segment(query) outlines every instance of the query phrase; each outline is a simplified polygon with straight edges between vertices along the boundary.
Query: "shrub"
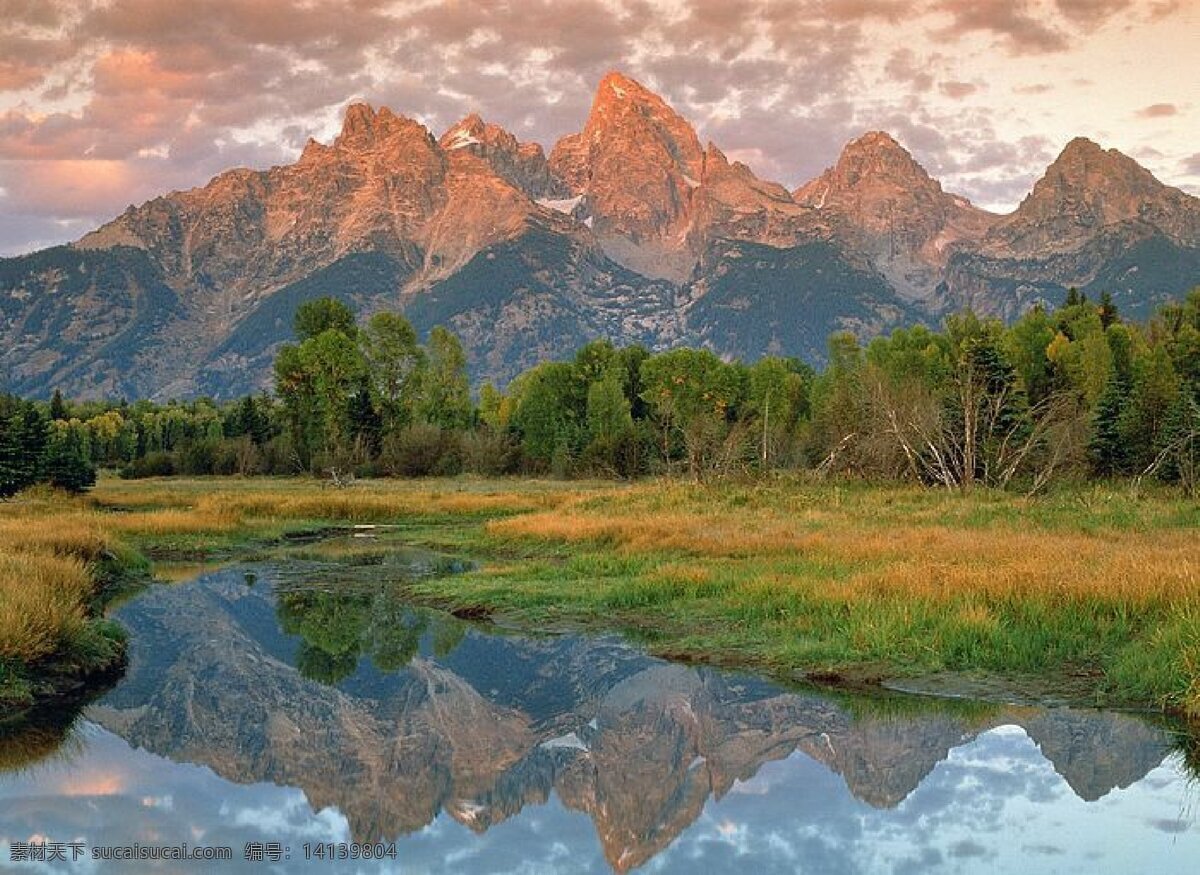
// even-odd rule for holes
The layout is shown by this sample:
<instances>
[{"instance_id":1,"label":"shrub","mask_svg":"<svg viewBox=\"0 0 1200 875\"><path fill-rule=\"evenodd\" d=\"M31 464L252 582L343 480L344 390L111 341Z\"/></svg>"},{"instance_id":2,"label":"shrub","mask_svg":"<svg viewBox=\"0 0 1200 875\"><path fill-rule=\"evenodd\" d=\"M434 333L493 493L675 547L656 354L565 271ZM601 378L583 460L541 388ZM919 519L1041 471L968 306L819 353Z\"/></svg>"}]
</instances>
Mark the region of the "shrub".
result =
<instances>
[{"instance_id":1,"label":"shrub","mask_svg":"<svg viewBox=\"0 0 1200 875\"><path fill-rule=\"evenodd\" d=\"M462 450L457 432L444 430L432 425L423 423L411 425L384 438L380 458L380 464L384 472L392 476L405 476L409 477L458 474L462 469Z\"/></svg>"},{"instance_id":2,"label":"shrub","mask_svg":"<svg viewBox=\"0 0 1200 875\"><path fill-rule=\"evenodd\" d=\"M166 452L156 451L134 460L122 467L119 474L122 479L140 479L154 477L173 476L177 471L174 455Z\"/></svg>"},{"instance_id":3,"label":"shrub","mask_svg":"<svg viewBox=\"0 0 1200 875\"><path fill-rule=\"evenodd\" d=\"M491 476L515 473L518 469L521 459L520 446L512 436L504 432L499 432L484 428L476 431L466 433L462 436L461 443L463 466L466 471L482 475Z\"/></svg>"}]
</instances>

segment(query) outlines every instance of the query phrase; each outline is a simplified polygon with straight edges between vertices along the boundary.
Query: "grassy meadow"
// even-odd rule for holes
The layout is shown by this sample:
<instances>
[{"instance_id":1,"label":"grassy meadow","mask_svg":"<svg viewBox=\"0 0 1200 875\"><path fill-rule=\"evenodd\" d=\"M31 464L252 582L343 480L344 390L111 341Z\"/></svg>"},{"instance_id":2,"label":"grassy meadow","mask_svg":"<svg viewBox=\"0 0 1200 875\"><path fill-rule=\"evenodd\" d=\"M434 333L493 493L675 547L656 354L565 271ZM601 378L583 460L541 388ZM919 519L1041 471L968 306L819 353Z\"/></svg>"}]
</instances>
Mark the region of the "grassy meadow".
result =
<instances>
[{"instance_id":1,"label":"grassy meadow","mask_svg":"<svg viewBox=\"0 0 1200 875\"><path fill-rule=\"evenodd\" d=\"M296 534L348 523L393 523L407 542L467 554L481 563L475 572L412 584L413 598L470 615L493 615L520 625L622 629L662 654L835 682L860 682L943 673L1019 677L1049 691L1068 687L1097 702L1150 705L1200 719L1200 504L1176 493L1121 485L1068 487L1034 498L980 489L968 494L910 487L789 481L704 485L664 480L632 484L472 479L361 482L342 490L304 479L217 478L132 481L104 479L88 498L70 499L37 492L0 505L0 674L13 678L113 634L92 620L105 567L140 556L195 561L251 555Z\"/></svg>"}]
</instances>

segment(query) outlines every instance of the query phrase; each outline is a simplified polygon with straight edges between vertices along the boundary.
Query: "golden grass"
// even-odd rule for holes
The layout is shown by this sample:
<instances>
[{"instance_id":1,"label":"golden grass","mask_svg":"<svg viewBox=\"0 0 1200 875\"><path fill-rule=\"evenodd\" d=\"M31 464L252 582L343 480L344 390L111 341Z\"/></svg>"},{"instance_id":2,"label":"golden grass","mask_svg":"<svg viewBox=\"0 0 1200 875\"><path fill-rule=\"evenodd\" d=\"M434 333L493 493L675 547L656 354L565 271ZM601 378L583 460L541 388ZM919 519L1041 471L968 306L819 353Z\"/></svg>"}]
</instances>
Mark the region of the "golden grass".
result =
<instances>
[{"instance_id":1,"label":"golden grass","mask_svg":"<svg viewBox=\"0 0 1200 875\"><path fill-rule=\"evenodd\" d=\"M519 537L570 542L601 542L636 552L649 550L674 551L709 557L732 557L796 552L802 548L808 535L800 521L762 521L752 525L726 515L672 512L623 516L601 516L590 513L576 513L567 508L488 522L488 532L501 537Z\"/></svg>"},{"instance_id":2,"label":"golden grass","mask_svg":"<svg viewBox=\"0 0 1200 875\"><path fill-rule=\"evenodd\" d=\"M583 573L554 587L552 570L527 584L516 574L458 586L462 603L576 611L586 616L602 608L669 641L677 636L702 655L722 646L755 662L784 669L884 664L895 670L973 669L1050 673L1083 665L1103 672L1108 693L1124 701L1152 702L1200 718L1200 505L1173 494L1138 494L1109 487L1076 489L1037 499L983 491L967 495L906 488L798 484L712 487L650 482L616 494L578 497L556 508L488 522L485 529L494 540L569 544ZM588 556L623 557L627 575L587 575Z\"/></svg>"},{"instance_id":3,"label":"golden grass","mask_svg":"<svg viewBox=\"0 0 1200 875\"><path fill-rule=\"evenodd\" d=\"M60 556L73 556L89 561L97 561L110 549L111 540L102 523L95 515L87 513L76 513L48 519L33 519L0 518L0 550L8 552L48 553Z\"/></svg>"},{"instance_id":4,"label":"golden grass","mask_svg":"<svg viewBox=\"0 0 1200 875\"><path fill-rule=\"evenodd\" d=\"M1169 528L1143 531L1106 530L1094 533L1021 528L1005 523L989 527L965 529L935 524L912 526L906 518L887 528L853 510L838 514L824 511L817 514L759 507L742 513L705 505L699 493L694 507L663 512L610 502L583 504L576 502L557 509L488 522L487 531L495 537L598 544L631 554L654 552L680 553L708 559L802 559L850 567L853 571L837 589L837 598L904 597L940 602L972 596L989 601L1020 598L1059 600L1102 598L1138 606L1200 599L1200 542L1194 529ZM795 582L806 587L809 576L799 575ZM788 586L786 575L776 579L776 586Z\"/></svg>"},{"instance_id":5,"label":"golden grass","mask_svg":"<svg viewBox=\"0 0 1200 875\"><path fill-rule=\"evenodd\" d=\"M230 532L238 528L241 523L241 517L229 509L222 508L212 509L206 508L186 509L169 508L165 509L112 514L106 522L110 529L123 534L149 536L220 533Z\"/></svg>"},{"instance_id":6,"label":"golden grass","mask_svg":"<svg viewBox=\"0 0 1200 875\"><path fill-rule=\"evenodd\" d=\"M96 591L91 566L109 554L114 543L101 515L85 508L81 502L34 492L28 497L0 504L0 659L27 665L57 654L80 634L87 622L87 606Z\"/></svg>"},{"instance_id":7,"label":"golden grass","mask_svg":"<svg viewBox=\"0 0 1200 875\"><path fill-rule=\"evenodd\" d=\"M362 481L344 489L329 488L311 480L237 479L172 481L168 487L163 481L125 481L103 480L92 496L97 504L129 519L124 530L140 534L229 531L247 519L376 522L439 514L460 515L530 512L553 507L612 487L600 484L582 487L535 481L514 486L506 481Z\"/></svg>"},{"instance_id":8,"label":"golden grass","mask_svg":"<svg viewBox=\"0 0 1200 875\"><path fill-rule=\"evenodd\" d=\"M77 558L26 553L0 554L0 658L27 663L51 656L80 631L86 620L85 605L93 590L93 581L85 564Z\"/></svg>"}]
</instances>

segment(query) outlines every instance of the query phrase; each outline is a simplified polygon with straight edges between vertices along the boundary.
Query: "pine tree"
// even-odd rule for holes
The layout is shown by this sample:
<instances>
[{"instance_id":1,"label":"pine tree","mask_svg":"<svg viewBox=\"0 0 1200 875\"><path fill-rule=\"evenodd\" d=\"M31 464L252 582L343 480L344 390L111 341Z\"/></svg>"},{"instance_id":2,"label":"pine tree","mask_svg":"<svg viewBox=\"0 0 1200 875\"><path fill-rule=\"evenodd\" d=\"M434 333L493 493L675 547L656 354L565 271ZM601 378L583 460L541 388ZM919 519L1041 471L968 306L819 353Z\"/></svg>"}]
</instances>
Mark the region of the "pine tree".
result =
<instances>
[{"instance_id":1,"label":"pine tree","mask_svg":"<svg viewBox=\"0 0 1200 875\"><path fill-rule=\"evenodd\" d=\"M1162 457L1162 463L1157 473L1158 477L1167 482L1181 483L1190 491L1195 491L1200 482L1200 392L1195 393L1186 389L1179 392L1168 414L1156 448Z\"/></svg>"},{"instance_id":2,"label":"pine tree","mask_svg":"<svg viewBox=\"0 0 1200 875\"><path fill-rule=\"evenodd\" d=\"M1121 322L1117 306L1114 303L1110 292L1105 291L1100 298L1099 313L1102 327L1106 329L1111 325Z\"/></svg>"},{"instance_id":3,"label":"pine tree","mask_svg":"<svg viewBox=\"0 0 1200 875\"><path fill-rule=\"evenodd\" d=\"M39 476L46 443L46 425L45 420L34 405L14 397L5 395L0 397L0 498L9 497L37 481Z\"/></svg>"},{"instance_id":4,"label":"pine tree","mask_svg":"<svg viewBox=\"0 0 1200 875\"><path fill-rule=\"evenodd\" d=\"M1093 474L1104 477L1125 473L1128 467L1128 456L1121 430L1122 417L1129 400L1130 388L1126 380L1115 374L1109 380L1097 402L1091 425L1091 437L1088 444L1088 454Z\"/></svg>"},{"instance_id":5,"label":"pine tree","mask_svg":"<svg viewBox=\"0 0 1200 875\"><path fill-rule=\"evenodd\" d=\"M48 444L44 458L44 476L51 485L72 493L80 493L95 485L96 479L96 470L87 457L78 428L56 429Z\"/></svg>"},{"instance_id":6,"label":"pine tree","mask_svg":"<svg viewBox=\"0 0 1200 875\"><path fill-rule=\"evenodd\" d=\"M69 419L69 414L63 397L60 391L56 389L53 394L50 404L49 413L51 421L62 421Z\"/></svg>"},{"instance_id":7,"label":"pine tree","mask_svg":"<svg viewBox=\"0 0 1200 875\"><path fill-rule=\"evenodd\" d=\"M6 399L0 396L0 499L9 497L28 485L27 472L23 464L20 443L20 431L18 427L18 418L13 410L6 409Z\"/></svg>"},{"instance_id":8,"label":"pine tree","mask_svg":"<svg viewBox=\"0 0 1200 875\"><path fill-rule=\"evenodd\" d=\"M373 403L370 381L367 375L362 376L357 390L349 401L348 414L350 435L353 442L371 456L377 455L380 449L383 429L383 420Z\"/></svg>"}]
</instances>

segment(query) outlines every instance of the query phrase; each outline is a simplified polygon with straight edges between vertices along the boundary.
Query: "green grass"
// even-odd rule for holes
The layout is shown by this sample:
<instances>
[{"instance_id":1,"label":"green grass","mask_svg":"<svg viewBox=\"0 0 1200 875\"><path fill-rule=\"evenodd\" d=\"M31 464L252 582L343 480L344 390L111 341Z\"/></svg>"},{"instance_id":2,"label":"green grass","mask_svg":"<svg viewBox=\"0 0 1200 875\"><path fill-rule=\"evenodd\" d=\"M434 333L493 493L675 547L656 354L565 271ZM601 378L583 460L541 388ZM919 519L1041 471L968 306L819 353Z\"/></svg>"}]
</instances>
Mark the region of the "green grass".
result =
<instances>
[{"instance_id":1,"label":"green grass","mask_svg":"<svg viewBox=\"0 0 1200 875\"><path fill-rule=\"evenodd\" d=\"M1148 705L1200 717L1200 507L1169 491L1135 493L1119 486L1067 488L1037 499L983 491L965 495L901 487L788 483L754 486L655 483L578 500L563 507L491 522L480 539L479 550L564 549L570 557L561 562L493 563L472 576L419 583L416 594L456 609L499 612L519 621L638 629L653 648L671 656L756 666L781 675L852 679L950 672L1038 675L1045 689L1079 688L1078 677L1090 678L1088 691L1093 702Z\"/></svg>"},{"instance_id":2,"label":"green grass","mask_svg":"<svg viewBox=\"0 0 1200 875\"><path fill-rule=\"evenodd\" d=\"M40 509L57 520L39 530L62 532L76 526L81 543L169 558L205 561L270 553L296 536L354 523L387 523L396 542L461 553L481 562L474 572L411 584L411 596L421 602L537 627L620 629L671 657L762 669L780 676L852 682L943 673L1035 677L1044 690L1068 689L1092 702L1151 706L1200 719L1200 505L1172 491L1111 485L1064 486L1036 498L981 490L967 494L899 486L781 480L761 483L700 485L670 480L627 484L475 479L363 482L338 491L309 480L215 478L128 482L104 479L89 500ZM12 514L0 513L0 534Z\"/></svg>"}]
</instances>

